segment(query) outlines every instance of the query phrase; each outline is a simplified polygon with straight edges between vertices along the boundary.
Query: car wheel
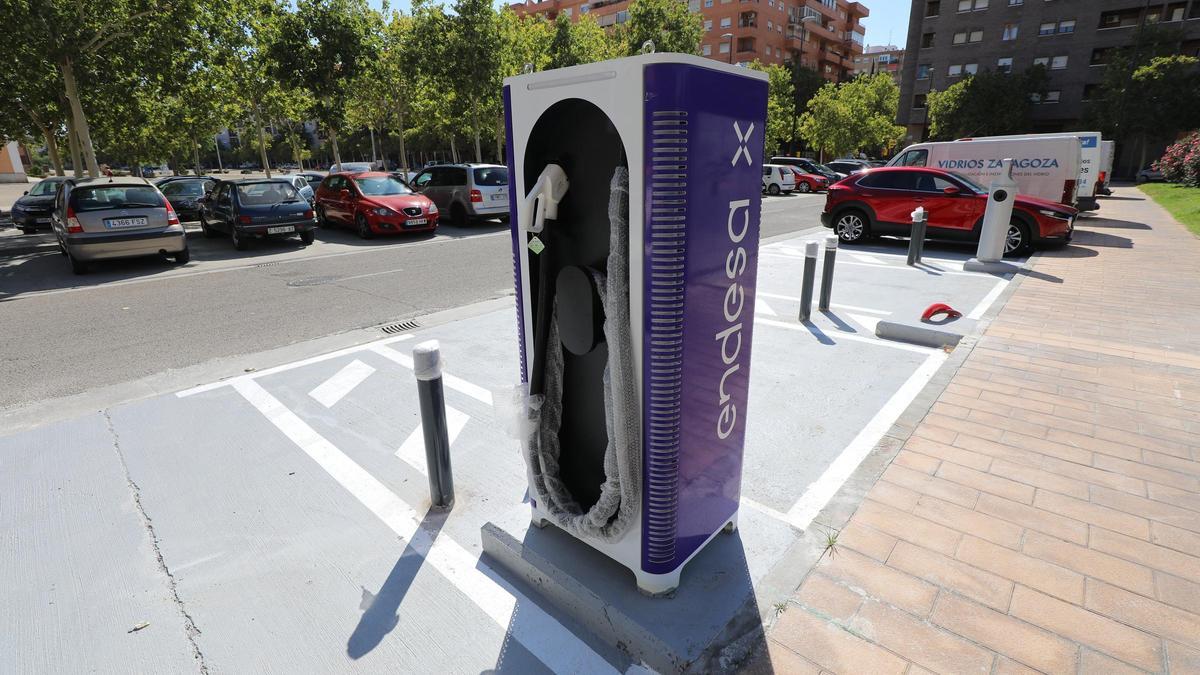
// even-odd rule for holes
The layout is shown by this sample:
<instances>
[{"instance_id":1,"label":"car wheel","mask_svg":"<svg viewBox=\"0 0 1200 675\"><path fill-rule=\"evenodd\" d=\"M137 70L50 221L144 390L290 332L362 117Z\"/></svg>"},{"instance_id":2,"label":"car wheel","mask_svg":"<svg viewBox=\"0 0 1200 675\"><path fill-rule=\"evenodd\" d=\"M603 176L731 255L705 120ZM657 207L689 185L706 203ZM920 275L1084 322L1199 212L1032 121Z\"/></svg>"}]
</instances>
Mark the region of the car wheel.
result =
<instances>
[{"instance_id":1,"label":"car wheel","mask_svg":"<svg viewBox=\"0 0 1200 675\"><path fill-rule=\"evenodd\" d=\"M175 262L179 265L183 265L187 264L190 260L190 248L186 247L183 250L175 254L174 257Z\"/></svg>"},{"instance_id":2,"label":"car wheel","mask_svg":"<svg viewBox=\"0 0 1200 675\"><path fill-rule=\"evenodd\" d=\"M455 203L451 209L451 222L456 226L463 227L468 224L467 214L465 208L460 203Z\"/></svg>"},{"instance_id":3,"label":"car wheel","mask_svg":"<svg viewBox=\"0 0 1200 675\"><path fill-rule=\"evenodd\" d=\"M328 227L329 224L326 218L325 210L323 206L318 205L316 209L316 214L318 226L323 227Z\"/></svg>"},{"instance_id":4,"label":"car wheel","mask_svg":"<svg viewBox=\"0 0 1200 675\"><path fill-rule=\"evenodd\" d=\"M205 217L201 214L200 221L200 225L202 232L202 236L205 238L212 238L216 236L216 232L210 227Z\"/></svg>"},{"instance_id":5,"label":"car wheel","mask_svg":"<svg viewBox=\"0 0 1200 675\"><path fill-rule=\"evenodd\" d=\"M834 232L842 243L855 244L864 242L869 236L869 224L868 217L862 212L855 209L839 212L834 225Z\"/></svg>"},{"instance_id":6,"label":"car wheel","mask_svg":"<svg viewBox=\"0 0 1200 675\"><path fill-rule=\"evenodd\" d=\"M356 218L357 230L359 236L363 239L370 239L374 236L366 219L362 214L358 214Z\"/></svg>"},{"instance_id":7,"label":"car wheel","mask_svg":"<svg viewBox=\"0 0 1200 675\"><path fill-rule=\"evenodd\" d=\"M768 194L773 195L779 195L781 191L780 187L776 184L770 184L767 189Z\"/></svg>"},{"instance_id":8,"label":"car wheel","mask_svg":"<svg viewBox=\"0 0 1200 675\"><path fill-rule=\"evenodd\" d=\"M1014 257L1027 254L1032 249L1032 243L1029 227L1019 220L1015 218L1011 220L1005 242L1005 251L1004 255L1007 257Z\"/></svg>"},{"instance_id":9,"label":"car wheel","mask_svg":"<svg viewBox=\"0 0 1200 675\"><path fill-rule=\"evenodd\" d=\"M804 193L810 193L812 190L811 186L806 182L802 182L797 185L797 191Z\"/></svg>"},{"instance_id":10,"label":"car wheel","mask_svg":"<svg viewBox=\"0 0 1200 675\"><path fill-rule=\"evenodd\" d=\"M232 225L230 232L231 240L236 250L243 251L248 248L248 241L245 235L240 232L239 228L236 225Z\"/></svg>"},{"instance_id":11,"label":"car wheel","mask_svg":"<svg viewBox=\"0 0 1200 675\"><path fill-rule=\"evenodd\" d=\"M36 233L36 228L30 228L23 227L19 228L22 233L27 235Z\"/></svg>"},{"instance_id":12,"label":"car wheel","mask_svg":"<svg viewBox=\"0 0 1200 675\"><path fill-rule=\"evenodd\" d=\"M314 243L315 237L315 232L311 230L300 233L300 239L304 245L310 245Z\"/></svg>"}]
</instances>

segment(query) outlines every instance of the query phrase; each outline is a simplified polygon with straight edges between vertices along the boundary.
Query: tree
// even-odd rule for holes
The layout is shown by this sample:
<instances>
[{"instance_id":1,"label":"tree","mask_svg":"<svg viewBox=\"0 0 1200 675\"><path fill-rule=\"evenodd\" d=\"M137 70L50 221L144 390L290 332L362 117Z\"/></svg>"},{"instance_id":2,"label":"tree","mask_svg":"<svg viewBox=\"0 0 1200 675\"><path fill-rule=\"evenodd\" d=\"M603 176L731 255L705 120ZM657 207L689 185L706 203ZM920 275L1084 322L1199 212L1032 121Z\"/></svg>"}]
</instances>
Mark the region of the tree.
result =
<instances>
[{"instance_id":1,"label":"tree","mask_svg":"<svg viewBox=\"0 0 1200 675\"><path fill-rule=\"evenodd\" d=\"M552 26L544 17L537 15L518 16L512 9L506 7L497 15L499 68L498 76L502 86L503 79L521 74L528 64L535 72L549 68L551 57L550 51L551 43L557 32L557 24ZM496 97L491 113L495 123L496 161L503 161L503 146L505 139L504 114L500 100ZM571 29L569 20L564 25L568 34Z\"/></svg>"},{"instance_id":2,"label":"tree","mask_svg":"<svg viewBox=\"0 0 1200 675\"><path fill-rule=\"evenodd\" d=\"M619 28L617 34L624 43L626 55L637 55L646 41L652 41L656 52L676 52L688 54L698 54L704 30L700 15L690 11L686 0L632 0L629 6L629 20Z\"/></svg>"},{"instance_id":3,"label":"tree","mask_svg":"<svg viewBox=\"0 0 1200 675\"><path fill-rule=\"evenodd\" d=\"M1029 131L1034 101L1046 93L1048 78L1044 66L1036 65L1019 74L991 71L986 71L966 78L942 91L929 92L927 99L928 116L931 136L936 139L945 140L968 136L986 136L1025 133Z\"/></svg>"},{"instance_id":4,"label":"tree","mask_svg":"<svg viewBox=\"0 0 1200 675\"><path fill-rule=\"evenodd\" d=\"M7 48L16 53L15 63L34 66L27 71L20 67L0 69L0 91L8 92L10 105L0 106L0 138L40 137L46 146L48 158L58 176L64 175L63 164L59 154L58 137L63 124L66 107L61 105L59 95L61 87L55 69L36 55L25 52L24 45L18 41Z\"/></svg>"},{"instance_id":5,"label":"tree","mask_svg":"<svg viewBox=\"0 0 1200 675\"><path fill-rule=\"evenodd\" d=\"M791 107L791 114L789 136L789 153L795 153L797 149L797 129L799 117L806 108L808 103L827 81L818 71L801 64L800 60L796 59L789 64L793 94L793 103Z\"/></svg>"},{"instance_id":6,"label":"tree","mask_svg":"<svg viewBox=\"0 0 1200 675\"><path fill-rule=\"evenodd\" d=\"M885 154L903 138L905 128L894 123L899 99L898 89L888 74L882 73L872 76L862 76L841 84L829 83L823 86L812 99L800 121L800 134L806 141L826 154L840 156L868 149L879 150Z\"/></svg>"},{"instance_id":7,"label":"tree","mask_svg":"<svg viewBox=\"0 0 1200 675\"><path fill-rule=\"evenodd\" d=\"M548 48L548 68L560 68L609 59L619 55L620 49L614 39L589 15L584 15L574 22L568 17L560 13L556 19L553 28L553 35Z\"/></svg>"},{"instance_id":8,"label":"tree","mask_svg":"<svg viewBox=\"0 0 1200 675\"><path fill-rule=\"evenodd\" d=\"M766 128L763 137L766 157L772 155L791 138L795 100L791 71L783 66L775 64L765 65L756 60L748 67L768 74L768 94Z\"/></svg>"},{"instance_id":9,"label":"tree","mask_svg":"<svg viewBox=\"0 0 1200 675\"><path fill-rule=\"evenodd\" d=\"M468 119L474 141L475 161L482 162L481 139L481 112L498 95L500 62L499 53L499 39L496 13L490 0L455 0L448 38L445 45L445 57L441 62L447 80L452 83L455 93L456 112Z\"/></svg>"},{"instance_id":10,"label":"tree","mask_svg":"<svg viewBox=\"0 0 1200 675\"><path fill-rule=\"evenodd\" d=\"M373 14L364 0L297 0L295 12L284 14L280 24L278 38L272 45L270 52L274 63L274 76L290 87L306 90L311 97L311 113L328 132L335 163L342 162L337 142L338 133L344 124L350 88L368 59L373 58L375 50L372 42Z\"/></svg>"}]
</instances>

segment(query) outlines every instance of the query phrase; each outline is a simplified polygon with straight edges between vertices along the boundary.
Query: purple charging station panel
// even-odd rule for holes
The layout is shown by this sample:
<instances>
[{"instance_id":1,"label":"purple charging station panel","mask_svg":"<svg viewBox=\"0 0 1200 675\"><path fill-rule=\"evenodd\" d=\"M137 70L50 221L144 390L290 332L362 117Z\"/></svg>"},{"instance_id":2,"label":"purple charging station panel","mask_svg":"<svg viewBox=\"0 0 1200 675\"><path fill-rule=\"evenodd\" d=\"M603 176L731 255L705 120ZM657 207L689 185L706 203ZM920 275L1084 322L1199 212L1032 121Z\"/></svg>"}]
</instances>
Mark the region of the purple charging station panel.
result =
<instances>
[{"instance_id":1,"label":"purple charging station panel","mask_svg":"<svg viewBox=\"0 0 1200 675\"><path fill-rule=\"evenodd\" d=\"M691 64L648 64L644 69L645 189L643 384L643 502L642 569L653 574L675 570L727 523L738 509L745 435L758 251L767 82L759 79Z\"/></svg>"}]
</instances>

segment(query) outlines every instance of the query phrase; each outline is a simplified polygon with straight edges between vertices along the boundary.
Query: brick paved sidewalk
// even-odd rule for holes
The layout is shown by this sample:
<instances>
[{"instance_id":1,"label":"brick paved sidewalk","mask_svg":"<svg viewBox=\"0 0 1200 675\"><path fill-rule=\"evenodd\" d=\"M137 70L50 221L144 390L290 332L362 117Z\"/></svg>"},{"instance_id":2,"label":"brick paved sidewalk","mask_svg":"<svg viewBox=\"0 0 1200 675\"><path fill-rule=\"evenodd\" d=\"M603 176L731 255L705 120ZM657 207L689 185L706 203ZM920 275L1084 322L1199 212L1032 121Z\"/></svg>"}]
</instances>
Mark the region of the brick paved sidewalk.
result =
<instances>
[{"instance_id":1,"label":"brick paved sidewalk","mask_svg":"<svg viewBox=\"0 0 1200 675\"><path fill-rule=\"evenodd\" d=\"M1047 672L1051 673L1200 672L1200 242L1134 188L1103 202L1103 218L1081 220L1074 246L1037 257L1033 273L1026 277L841 533L835 555L814 568L769 630L770 666L777 673Z\"/></svg>"}]
</instances>

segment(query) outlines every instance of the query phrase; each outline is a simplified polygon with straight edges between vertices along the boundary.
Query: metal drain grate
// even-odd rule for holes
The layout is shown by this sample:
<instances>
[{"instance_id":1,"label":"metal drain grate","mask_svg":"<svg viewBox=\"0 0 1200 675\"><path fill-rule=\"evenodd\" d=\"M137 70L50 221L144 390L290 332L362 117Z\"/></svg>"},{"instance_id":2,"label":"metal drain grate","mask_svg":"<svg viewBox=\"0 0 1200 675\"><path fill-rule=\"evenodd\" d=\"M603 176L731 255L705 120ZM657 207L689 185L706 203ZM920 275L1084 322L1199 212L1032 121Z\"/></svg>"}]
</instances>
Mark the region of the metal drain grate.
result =
<instances>
[{"instance_id":1,"label":"metal drain grate","mask_svg":"<svg viewBox=\"0 0 1200 675\"><path fill-rule=\"evenodd\" d=\"M380 327L382 331L387 334L394 334L412 330L419 328L420 324L411 320L399 322Z\"/></svg>"},{"instance_id":2,"label":"metal drain grate","mask_svg":"<svg viewBox=\"0 0 1200 675\"><path fill-rule=\"evenodd\" d=\"M277 266L280 264L277 262L266 262L264 263L257 264L253 267L257 268L261 268L268 267Z\"/></svg>"}]
</instances>

